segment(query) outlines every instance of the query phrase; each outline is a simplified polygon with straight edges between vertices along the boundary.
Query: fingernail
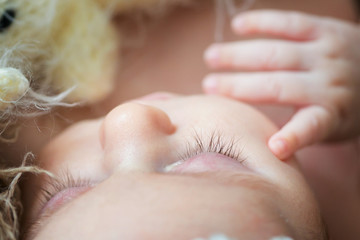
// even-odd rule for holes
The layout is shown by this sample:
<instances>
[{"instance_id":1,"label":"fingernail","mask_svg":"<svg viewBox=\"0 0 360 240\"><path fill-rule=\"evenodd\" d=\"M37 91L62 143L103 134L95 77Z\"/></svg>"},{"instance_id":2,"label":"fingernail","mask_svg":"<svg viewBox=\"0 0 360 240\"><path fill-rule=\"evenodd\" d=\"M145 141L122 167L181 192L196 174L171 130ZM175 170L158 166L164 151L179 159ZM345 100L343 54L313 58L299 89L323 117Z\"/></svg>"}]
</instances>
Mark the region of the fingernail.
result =
<instances>
[{"instance_id":1,"label":"fingernail","mask_svg":"<svg viewBox=\"0 0 360 240\"><path fill-rule=\"evenodd\" d=\"M206 91L206 92L210 94L214 94L217 93L218 81L219 80L215 77L213 76L209 76L205 78L203 82L203 87Z\"/></svg>"},{"instance_id":2,"label":"fingernail","mask_svg":"<svg viewBox=\"0 0 360 240\"><path fill-rule=\"evenodd\" d=\"M205 55L205 59L211 63L212 64L216 64L219 60L219 55L220 55L218 47L213 47L215 46L211 47L207 50L206 49Z\"/></svg>"},{"instance_id":3,"label":"fingernail","mask_svg":"<svg viewBox=\"0 0 360 240\"><path fill-rule=\"evenodd\" d=\"M288 145L286 141L282 139L277 139L275 140L271 140L269 143L269 147L274 154L280 159L283 160L288 157Z\"/></svg>"}]
</instances>

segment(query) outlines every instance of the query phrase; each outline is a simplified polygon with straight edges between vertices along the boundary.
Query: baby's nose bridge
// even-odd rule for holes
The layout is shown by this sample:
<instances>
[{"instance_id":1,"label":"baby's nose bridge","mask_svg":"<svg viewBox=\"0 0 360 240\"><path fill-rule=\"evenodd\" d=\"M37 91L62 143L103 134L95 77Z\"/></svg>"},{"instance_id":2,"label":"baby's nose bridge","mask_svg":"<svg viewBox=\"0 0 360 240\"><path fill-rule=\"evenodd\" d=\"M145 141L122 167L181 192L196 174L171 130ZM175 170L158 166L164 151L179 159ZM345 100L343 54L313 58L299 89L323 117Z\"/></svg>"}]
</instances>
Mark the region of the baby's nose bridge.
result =
<instances>
[{"instance_id":1,"label":"baby's nose bridge","mask_svg":"<svg viewBox=\"0 0 360 240\"><path fill-rule=\"evenodd\" d=\"M105 155L104 163L109 170L119 168L150 170L157 168L161 163L163 153L168 146L168 137L175 132L175 127L172 123L168 115L163 111L154 107L137 103L127 103L116 108L105 117L101 131L101 140Z\"/></svg>"}]
</instances>

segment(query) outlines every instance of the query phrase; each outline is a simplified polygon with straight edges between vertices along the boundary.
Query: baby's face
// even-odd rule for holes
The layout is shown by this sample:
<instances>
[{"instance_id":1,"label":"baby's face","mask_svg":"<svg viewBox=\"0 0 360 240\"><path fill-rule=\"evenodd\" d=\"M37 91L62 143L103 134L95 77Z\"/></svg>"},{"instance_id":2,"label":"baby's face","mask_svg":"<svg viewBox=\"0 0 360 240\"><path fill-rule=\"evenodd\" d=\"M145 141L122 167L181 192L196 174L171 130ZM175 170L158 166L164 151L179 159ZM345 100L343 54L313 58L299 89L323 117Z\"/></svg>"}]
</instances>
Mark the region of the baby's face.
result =
<instances>
[{"instance_id":1,"label":"baby's face","mask_svg":"<svg viewBox=\"0 0 360 240\"><path fill-rule=\"evenodd\" d=\"M247 105L214 96L197 96L183 97L159 94L123 104L111 111L105 118L79 123L68 129L44 149L39 161L40 166L60 177L58 182L51 184L42 177L31 179L25 185L26 220L38 222L31 227L29 238L40 239L180 239L189 240L198 237L206 237L220 232L237 239L267 239L276 235L288 235L297 239L320 238L320 227L319 212L310 191L293 160L287 163L282 162L275 158L267 148L266 141L276 129L268 119Z\"/></svg>"}]
</instances>

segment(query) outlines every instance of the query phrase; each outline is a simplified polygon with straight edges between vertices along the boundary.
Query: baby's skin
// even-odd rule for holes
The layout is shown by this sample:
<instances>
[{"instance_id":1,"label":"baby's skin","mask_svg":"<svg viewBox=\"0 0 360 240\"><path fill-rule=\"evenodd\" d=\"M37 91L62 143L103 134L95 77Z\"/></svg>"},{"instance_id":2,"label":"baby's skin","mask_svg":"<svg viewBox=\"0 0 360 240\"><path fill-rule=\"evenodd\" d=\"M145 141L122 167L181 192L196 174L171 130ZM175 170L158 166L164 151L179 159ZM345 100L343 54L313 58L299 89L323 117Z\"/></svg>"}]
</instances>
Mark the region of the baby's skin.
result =
<instances>
[{"instance_id":1,"label":"baby's skin","mask_svg":"<svg viewBox=\"0 0 360 240\"><path fill-rule=\"evenodd\" d=\"M319 142L347 140L358 136L360 132L360 71L358 65L360 61L360 28L353 23L332 18L328 18L296 12L268 10L256 10L237 15L232 19L232 28L234 33L242 37L262 37L256 39L211 45L207 50L204 57L207 64L213 71L230 71L225 73L216 72L208 75L203 82L203 89L208 93L224 95L236 99L253 103L268 103L294 106L296 111L290 120L276 133L269 140L268 145L275 155L281 159L287 159L298 150L306 146Z\"/></svg>"}]
</instances>

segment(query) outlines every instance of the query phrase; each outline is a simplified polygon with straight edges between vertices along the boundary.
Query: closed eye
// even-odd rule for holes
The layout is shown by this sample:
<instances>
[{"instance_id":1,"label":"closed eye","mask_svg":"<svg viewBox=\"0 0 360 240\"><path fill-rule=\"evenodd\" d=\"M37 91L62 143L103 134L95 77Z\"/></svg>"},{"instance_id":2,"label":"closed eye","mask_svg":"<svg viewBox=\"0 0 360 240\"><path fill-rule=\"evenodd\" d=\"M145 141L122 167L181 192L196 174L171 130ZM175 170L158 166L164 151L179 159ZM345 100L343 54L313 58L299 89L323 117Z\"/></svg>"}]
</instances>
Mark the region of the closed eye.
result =
<instances>
[{"instance_id":1,"label":"closed eye","mask_svg":"<svg viewBox=\"0 0 360 240\"><path fill-rule=\"evenodd\" d=\"M185 141L186 148L182 150L178 153L177 161L174 162L166 166L164 169L165 172L172 172L176 169L179 170L178 166L185 166L182 164L188 163L193 159L199 157L204 154L212 153L221 155L228 158L227 159L231 159L235 162L239 162L241 164L235 166L240 166L247 167L247 158L243 152L243 145L240 145L240 141L241 137L230 137L226 135L219 131L214 130L210 132L212 134L203 134L195 130L194 129L194 134L189 140ZM219 155L216 159L221 159L226 160ZM212 163L208 162L206 164L207 166L213 165ZM206 167L201 169L204 170L209 169ZM206 158L209 160L211 158ZM204 164L204 161L201 162Z\"/></svg>"},{"instance_id":2,"label":"closed eye","mask_svg":"<svg viewBox=\"0 0 360 240\"><path fill-rule=\"evenodd\" d=\"M243 152L243 145L240 145L240 141L241 137L229 137L225 135L219 131L215 130L211 131L211 134L206 135L194 130L194 134L192 138L187 142L187 148L185 154L179 154L179 158L183 160L188 159L197 155L204 153L216 153L221 154L234 159L241 163L245 163L247 158Z\"/></svg>"},{"instance_id":3,"label":"closed eye","mask_svg":"<svg viewBox=\"0 0 360 240\"><path fill-rule=\"evenodd\" d=\"M39 193L37 202L39 202L36 212L36 217L30 220L25 229L25 239L33 239L41 225L56 211L60 209L64 205L68 203L78 197L78 196L94 187L96 185L90 179L84 178L75 178L68 169L60 174L56 177L50 177L44 180L45 182L44 186L40 188L40 193ZM52 201L57 203L52 205L58 205L52 209L46 206Z\"/></svg>"}]
</instances>

